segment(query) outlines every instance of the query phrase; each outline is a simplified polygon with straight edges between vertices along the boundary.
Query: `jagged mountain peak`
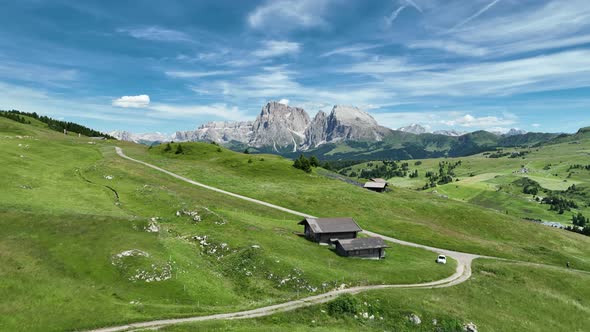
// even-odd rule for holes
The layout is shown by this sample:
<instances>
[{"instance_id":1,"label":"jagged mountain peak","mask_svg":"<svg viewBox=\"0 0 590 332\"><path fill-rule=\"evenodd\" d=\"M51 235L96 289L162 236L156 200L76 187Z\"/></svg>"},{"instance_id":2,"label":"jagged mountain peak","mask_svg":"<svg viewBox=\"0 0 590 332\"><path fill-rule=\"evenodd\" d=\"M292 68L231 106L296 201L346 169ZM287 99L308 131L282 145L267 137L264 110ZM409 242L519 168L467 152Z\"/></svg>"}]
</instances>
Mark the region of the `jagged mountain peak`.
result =
<instances>
[{"instance_id":1,"label":"jagged mountain peak","mask_svg":"<svg viewBox=\"0 0 590 332\"><path fill-rule=\"evenodd\" d=\"M343 123L352 123L356 125L362 125L362 124L370 126L378 126L377 121L369 114L359 109L358 107L342 105L335 105L331 111L330 116L334 118Z\"/></svg>"},{"instance_id":2,"label":"jagged mountain peak","mask_svg":"<svg viewBox=\"0 0 590 332\"><path fill-rule=\"evenodd\" d=\"M410 125L398 128L397 130L400 131L415 134L423 134L427 132L427 129L421 125L419 124L410 124Z\"/></svg>"}]
</instances>

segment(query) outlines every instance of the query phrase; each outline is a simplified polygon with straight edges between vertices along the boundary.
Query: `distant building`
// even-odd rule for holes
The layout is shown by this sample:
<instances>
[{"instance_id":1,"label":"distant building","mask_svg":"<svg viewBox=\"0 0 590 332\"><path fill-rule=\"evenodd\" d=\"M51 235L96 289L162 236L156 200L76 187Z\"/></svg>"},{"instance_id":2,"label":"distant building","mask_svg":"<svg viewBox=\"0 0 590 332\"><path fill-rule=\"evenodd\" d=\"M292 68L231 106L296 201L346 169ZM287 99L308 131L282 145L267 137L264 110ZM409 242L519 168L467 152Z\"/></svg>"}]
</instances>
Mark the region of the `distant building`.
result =
<instances>
[{"instance_id":1,"label":"distant building","mask_svg":"<svg viewBox=\"0 0 590 332\"><path fill-rule=\"evenodd\" d=\"M304 225L304 233L306 238L312 241L320 243L331 243L338 239L353 239L357 237L358 232L363 231L352 218L306 218L298 223L300 225Z\"/></svg>"},{"instance_id":2,"label":"distant building","mask_svg":"<svg viewBox=\"0 0 590 332\"><path fill-rule=\"evenodd\" d=\"M378 192L382 192L385 191L388 184L387 182L374 182L370 181L372 182L366 182L363 187L366 189Z\"/></svg>"},{"instance_id":3,"label":"distant building","mask_svg":"<svg viewBox=\"0 0 590 332\"><path fill-rule=\"evenodd\" d=\"M371 178L370 181L373 182L382 183L386 183L387 185L388 181L382 178Z\"/></svg>"},{"instance_id":4,"label":"distant building","mask_svg":"<svg viewBox=\"0 0 590 332\"><path fill-rule=\"evenodd\" d=\"M106 138L104 137L99 136L97 137L89 137L90 139L95 140L106 140Z\"/></svg>"},{"instance_id":5,"label":"distant building","mask_svg":"<svg viewBox=\"0 0 590 332\"><path fill-rule=\"evenodd\" d=\"M336 246L336 251L339 255L347 257L354 257L367 258L380 259L385 257L385 249L387 246L383 239L376 237L371 237L369 238L339 239L335 242Z\"/></svg>"}]
</instances>

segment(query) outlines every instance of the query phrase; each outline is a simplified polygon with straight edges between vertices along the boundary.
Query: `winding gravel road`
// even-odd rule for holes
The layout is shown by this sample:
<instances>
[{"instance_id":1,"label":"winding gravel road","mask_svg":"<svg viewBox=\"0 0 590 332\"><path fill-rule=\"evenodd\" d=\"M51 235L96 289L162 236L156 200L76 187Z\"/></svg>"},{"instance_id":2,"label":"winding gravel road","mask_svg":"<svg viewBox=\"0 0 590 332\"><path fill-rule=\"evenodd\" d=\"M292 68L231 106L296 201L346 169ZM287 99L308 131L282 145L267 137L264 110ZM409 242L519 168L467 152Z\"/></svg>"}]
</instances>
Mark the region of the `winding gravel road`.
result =
<instances>
[{"instance_id":1,"label":"winding gravel road","mask_svg":"<svg viewBox=\"0 0 590 332\"><path fill-rule=\"evenodd\" d=\"M309 297L278 304L245 311L202 316L141 322L92 330L87 332L111 332L126 331L138 329L155 329L169 325L210 320L221 320L253 318L291 310L316 304L327 302L342 294L354 294L370 290L397 288L436 288L449 287L463 282L469 279L471 275L471 262L477 258L495 258L480 255L465 253L432 247L401 240L365 230L362 232L370 236L379 237L390 242L402 245L425 249L440 254L444 254L456 260L457 266L455 273L447 278L431 282L415 284L378 285L362 286L340 289ZM314 216L248 197L230 192L195 181L148 163L129 157L123 153L121 148L115 147L117 154L123 158L149 167L191 184L237 198L302 217L314 217Z\"/></svg>"}]
</instances>

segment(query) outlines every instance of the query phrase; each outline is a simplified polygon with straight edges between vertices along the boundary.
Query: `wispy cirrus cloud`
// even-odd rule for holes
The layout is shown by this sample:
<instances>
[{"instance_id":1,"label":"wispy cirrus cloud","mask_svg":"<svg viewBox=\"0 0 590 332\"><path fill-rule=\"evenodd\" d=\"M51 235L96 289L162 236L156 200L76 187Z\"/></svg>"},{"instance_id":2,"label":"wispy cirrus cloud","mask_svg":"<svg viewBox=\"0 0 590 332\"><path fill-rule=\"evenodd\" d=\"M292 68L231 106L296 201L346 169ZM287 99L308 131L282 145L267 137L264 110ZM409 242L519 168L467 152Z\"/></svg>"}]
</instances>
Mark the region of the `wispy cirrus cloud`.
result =
<instances>
[{"instance_id":1,"label":"wispy cirrus cloud","mask_svg":"<svg viewBox=\"0 0 590 332\"><path fill-rule=\"evenodd\" d=\"M174 30L161 27L157 26L151 26L147 27L127 28L121 28L117 29L117 32L126 34L134 38L139 39L155 41L168 42L183 42L192 41L192 38L187 34L181 31Z\"/></svg>"},{"instance_id":2,"label":"wispy cirrus cloud","mask_svg":"<svg viewBox=\"0 0 590 332\"><path fill-rule=\"evenodd\" d=\"M465 25L483 14L489 10L501 0L493 0L474 14L470 16L453 27L451 30L454 30L459 28Z\"/></svg>"},{"instance_id":3,"label":"wispy cirrus cloud","mask_svg":"<svg viewBox=\"0 0 590 332\"><path fill-rule=\"evenodd\" d=\"M236 72L229 70L213 70L211 71L166 71L165 74L170 77L177 78L201 78L205 77L218 76L230 75Z\"/></svg>"},{"instance_id":4,"label":"wispy cirrus cloud","mask_svg":"<svg viewBox=\"0 0 590 332\"><path fill-rule=\"evenodd\" d=\"M246 113L235 106L230 106L224 103L202 104L175 104L155 103L148 108L151 112L146 115L148 116L158 118L163 118L172 119L180 117L185 118L205 116L211 116L231 120L246 120L250 119Z\"/></svg>"},{"instance_id":5,"label":"wispy cirrus cloud","mask_svg":"<svg viewBox=\"0 0 590 332\"><path fill-rule=\"evenodd\" d=\"M298 53L302 47L299 43L287 41L277 40L268 40L262 42L262 48L259 49L252 52L252 55L262 58L267 58L280 56L285 55L292 55Z\"/></svg>"},{"instance_id":6,"label":"wispy cirrus cloud","mask_svg":"<svg viewBox=\"0 0 590 332\"><path fill-rule=\"evenodd\" d=\"M278 0L276 1L268 1L264 4L254 9L248 16L248 23L251 28L258 29L266 29L270 28L282 30L307 29L325 26L328 25L323 16L326 11L328 4L332 1L328 0Z\"/></svg>"},{"instance_id":7,"label":"wispy cirrus cloud","mask_svg":"<svg viewBox=\"0 0 590 332\"><path fill-rule=\"evenodd\" d=\"M419 41L413 42L407 45L411 49L430 49L441 50L450 53L461 55L478 57L479 56L483 56L489 54L489 50L484 47L477 46L459 42L450 40L421 40Z\"/></svg>"}]
</instances>

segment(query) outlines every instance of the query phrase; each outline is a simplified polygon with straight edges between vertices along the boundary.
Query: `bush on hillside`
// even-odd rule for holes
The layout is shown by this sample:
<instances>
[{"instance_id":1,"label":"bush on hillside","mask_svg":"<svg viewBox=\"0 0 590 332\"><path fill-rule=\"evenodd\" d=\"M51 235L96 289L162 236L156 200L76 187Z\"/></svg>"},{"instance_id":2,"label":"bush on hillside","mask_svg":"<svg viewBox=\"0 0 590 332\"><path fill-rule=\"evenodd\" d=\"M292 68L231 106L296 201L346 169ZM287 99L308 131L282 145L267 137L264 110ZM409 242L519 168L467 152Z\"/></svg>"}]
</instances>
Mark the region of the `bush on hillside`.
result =
<instances>
[{"instance_id":1,"label":"bush on hillside","mask_svg":"<svg viewBox=\"0 0 590 332\"><path fill-rule=\"evenodd\" d=\"M356 298L349 294L343 294L327 304L327 310L330 315L343 315L347 314L356 315L359 311L360 303Z\"/></svg>"}]
</instances>

